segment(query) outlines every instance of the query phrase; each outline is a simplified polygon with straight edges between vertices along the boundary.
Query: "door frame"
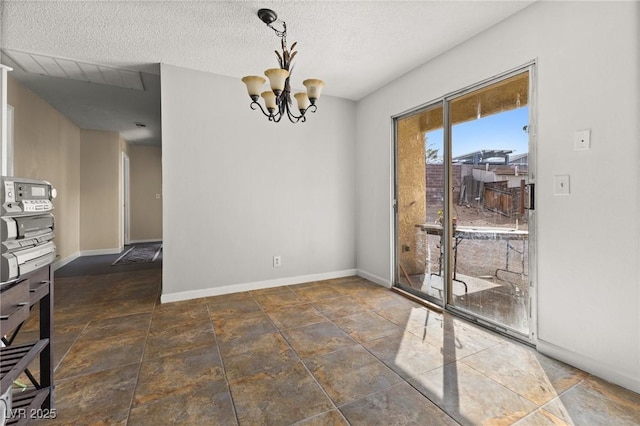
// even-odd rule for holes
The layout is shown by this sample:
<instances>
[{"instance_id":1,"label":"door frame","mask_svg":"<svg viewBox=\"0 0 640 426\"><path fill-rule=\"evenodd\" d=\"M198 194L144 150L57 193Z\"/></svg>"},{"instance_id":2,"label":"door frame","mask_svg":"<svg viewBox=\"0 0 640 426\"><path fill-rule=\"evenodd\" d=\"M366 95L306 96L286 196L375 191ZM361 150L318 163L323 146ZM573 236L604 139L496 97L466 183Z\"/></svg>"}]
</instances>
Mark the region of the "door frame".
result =
<instances>
[{"instance_id":1,"label":"door frame","mask_svg":"<svg viewBox=\"0 0 640 426\"><path fill-rule=\"evenodd\" d=\"M392 199L392 213L393 240L391 243L391 250L392 256L391 267L392 287L398 285L399 281L399 269L398 262L401 248L398 243L399 235L398 194L398 121L433 108L441 108L444 101L444 97L440 97L403 113L392 117L392 155L393 161L392 168L393 172ZM439 307L445 309L446 297L440 300L409 287L402 287L403 291L410 293ZM441 273L446 274L444 267Z\"/></svg>"},{"instance_id":2,"label":"door frame","mask_svg":"<svg viewBox=\"0 0 640 426\"><path fill-rule=\"evenodd\" d=\"M393 183L392 205L393 221L393 236L391 262L393 286L397 286L399 282L398 261L400 248L398 242L399 219L398 214L398 128L397 124L399 120L441 104L443 111L443 139L445 172L444 181L445 189L443 218L445 225L443 231L443 243L445 255L443 261L443 276L447 277L445 281L445 293L442 301L426 298L429 302L441 305L444 310L499 333L532 345L537 344L537 239L537 226L535 210L529 210L528 217L529 234L527 247L529 260L528 270L529 276L529 336L499 325L492 321L486 321L451 304L452 284L453 251L451 233L453 229L452 218L453 207L451 153L452 145L449 121L449 107L452 100L520 73L529 72L529 89L528 166L529 182L533 184L530 191L535 191L537 171L536 151L537 141L537 60L534 59L524 64L428 102L392 117ZM424 294L418 296L424 298Z\"/></svg>"},{"instance_id":3,"label":"door frame","mask_svg":"<svg viewBox=\"0 0 640 426\"><path fill-rule=\"evenodd\" d=\"M131 243L130 239L130 159L126 152L122 152L122 180L121 178L122 186L121 190L122 198L122 233L125 246Z\"/></svg>"}]
</instances>

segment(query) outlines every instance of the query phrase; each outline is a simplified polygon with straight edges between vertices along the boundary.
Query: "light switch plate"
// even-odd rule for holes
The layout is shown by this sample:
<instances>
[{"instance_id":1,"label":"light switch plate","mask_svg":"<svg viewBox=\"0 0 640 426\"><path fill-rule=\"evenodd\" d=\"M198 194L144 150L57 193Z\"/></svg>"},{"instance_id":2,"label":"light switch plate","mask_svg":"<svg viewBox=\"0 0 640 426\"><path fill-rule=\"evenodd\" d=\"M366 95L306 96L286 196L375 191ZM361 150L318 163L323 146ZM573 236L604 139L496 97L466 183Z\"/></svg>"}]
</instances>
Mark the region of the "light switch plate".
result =
<instances>
[{"instance_id":1,"label":"light switch plate","mask_svg":"<svg viewBox=\"0 0 640 426\"><path fill-rule=\"evenodd\" d=\"M586 150L590 149L590 129L585 129L583 130L579 130L575 132L574 142L575 144L575 150Z\"/></svg>"},{"instance_id":2,"label":"light switch plate","mask_svg":"<svg viewBox=\"0 0 640 426\"><path fill-rule=\"evenodd\" d=\"M570 195L570 182L569 175L554 175L554 195Z\"/></svg>"}]
</instances>

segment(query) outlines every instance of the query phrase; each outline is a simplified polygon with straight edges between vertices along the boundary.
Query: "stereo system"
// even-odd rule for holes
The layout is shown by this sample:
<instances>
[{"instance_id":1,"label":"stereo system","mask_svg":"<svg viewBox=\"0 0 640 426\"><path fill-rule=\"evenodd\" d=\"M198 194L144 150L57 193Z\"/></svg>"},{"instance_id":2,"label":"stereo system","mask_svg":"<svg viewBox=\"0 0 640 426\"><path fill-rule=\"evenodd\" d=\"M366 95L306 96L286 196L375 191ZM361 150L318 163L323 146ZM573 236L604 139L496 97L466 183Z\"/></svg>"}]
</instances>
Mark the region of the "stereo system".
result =
<instances>
[{"instance_id":1,"label":"stereo system","mask_svg":"<svg viewBox=\"0 0 640 426\"><path fill-rule=\"evenodd\" d=\"M0 177L0 285L14 281L22 275L30 272L52 263L56 256L56 247L53 241L55 224L54 216L50 213L53 208L53 199L56 195L56 191L49 182L36 180L12 177Z\"/></svg>"}]
</instances>

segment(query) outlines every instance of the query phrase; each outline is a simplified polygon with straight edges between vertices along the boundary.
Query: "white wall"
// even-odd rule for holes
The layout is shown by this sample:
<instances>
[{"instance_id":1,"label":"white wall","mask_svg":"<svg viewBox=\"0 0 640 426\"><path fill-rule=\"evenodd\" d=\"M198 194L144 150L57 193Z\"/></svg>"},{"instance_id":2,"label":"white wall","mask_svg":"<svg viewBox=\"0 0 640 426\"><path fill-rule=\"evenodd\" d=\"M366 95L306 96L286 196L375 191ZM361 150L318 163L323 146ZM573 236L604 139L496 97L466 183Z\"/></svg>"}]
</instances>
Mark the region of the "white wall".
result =
<instances>
[{"instance_id":1,"label":"white wall","mask_svg":"<svg viewBox=\"0 0 640 426\"><path fill-rule=\"evenodd\" d=\"M538 275L538 345L540 350L640 393L640 247L638 118L639 114L640 49L639 42L640 2L539 2L363 99L357 105L357 263L359 273L377 278L388 284L392 278L390 261L392 241L391 214L392 163L390 117L448 93L536 59L537 63L538 122L537 229ZM592 129L592 150L573 151L573 131L585 128ZM553 196L553 176L557 174L569 174L571 178L571 196Z\"/></svg>"},{"instance_id":2,"label":"white wall","mask_svg":"<svg viewBox=\"0 0 640 426\"><path fill-rule=\"evenodd\" d=\"M236 79L165 65L161 66L163 157L163 302L311 280L355 274L355 103L337 98L321 97L318 102L319 110L303 124L271 123L259 112L249 109L250 100L242 83ZM282 255L282 267L272 268L272 255Z\"/></svg>"}]
</instances>

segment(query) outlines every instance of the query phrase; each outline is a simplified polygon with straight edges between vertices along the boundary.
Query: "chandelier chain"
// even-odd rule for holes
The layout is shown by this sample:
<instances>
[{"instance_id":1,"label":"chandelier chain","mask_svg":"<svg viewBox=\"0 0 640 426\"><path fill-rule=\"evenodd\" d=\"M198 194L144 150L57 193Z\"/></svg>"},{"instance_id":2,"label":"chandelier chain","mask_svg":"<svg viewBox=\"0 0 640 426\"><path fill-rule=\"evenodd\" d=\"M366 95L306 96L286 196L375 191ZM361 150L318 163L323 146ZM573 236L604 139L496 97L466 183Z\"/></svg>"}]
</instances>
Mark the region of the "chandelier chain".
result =
<instances>
[{"instance_id":1,"label":"chandelier chain","mask_svg":"<svg viewBox=\"0 0 640 426\"><path fill-rule=\"evenodd\" d=\"M286 23L285 21L281 21L283 26L283 30L281 31L274 27L271 23L267 24L267 26L273 30L276 34L279 37L286 41L287 30L286 27Z\"/></svg>"}]
</instances>

